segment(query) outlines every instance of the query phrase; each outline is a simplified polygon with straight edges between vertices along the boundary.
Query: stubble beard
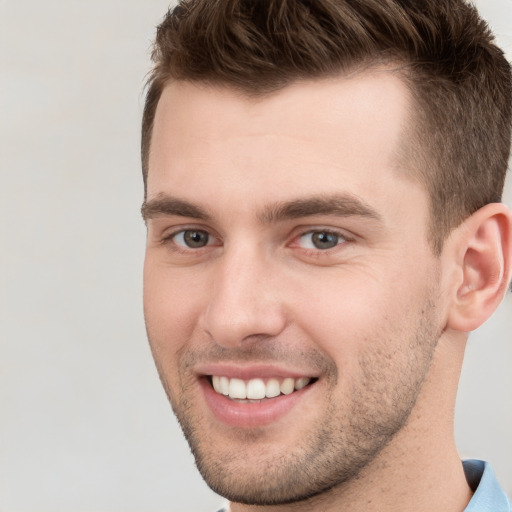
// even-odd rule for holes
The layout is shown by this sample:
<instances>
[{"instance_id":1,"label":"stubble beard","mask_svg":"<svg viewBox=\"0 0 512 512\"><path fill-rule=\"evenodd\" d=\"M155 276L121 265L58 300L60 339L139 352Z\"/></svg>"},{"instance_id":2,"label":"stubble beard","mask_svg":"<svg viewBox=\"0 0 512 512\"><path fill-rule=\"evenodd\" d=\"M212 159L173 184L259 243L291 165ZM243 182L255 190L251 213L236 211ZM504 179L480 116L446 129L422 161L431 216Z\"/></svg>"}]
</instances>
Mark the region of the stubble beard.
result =
<instances>
[{"instance_id":1,"label":"stubble beard","mask_svg":"<svg viewBox=\"0 0 512 512\"><path fill-rule=\"evenodd\" d=\"M329 404L325 410L321 422L313 427L305 429L298 444L277 450L268 440L264 429L248 429L218 441L208 437L205 416L195 413L189 390L192 383L185 378L180 379L179 399L170 390L162 371L159 372L174 411L195 458L197 467L205 481L213 491L233 502L260 506L281 505L305 501L356 480L364 469L369 467L379 454L405 425L416 402L429 369L441 332L436 326L434 302L428 301L417 323L416 329L408 344L409 354L398 366L392 364L392 355L380 351L370 343L360 357L361 380L345 393L348 401L341 406L334 398L334 385L337 380L337 371L334 362L326 359L325 366L329 390L324 403ZM220 445L234 440L235 447Z\"/></svg>"}]
</instances>

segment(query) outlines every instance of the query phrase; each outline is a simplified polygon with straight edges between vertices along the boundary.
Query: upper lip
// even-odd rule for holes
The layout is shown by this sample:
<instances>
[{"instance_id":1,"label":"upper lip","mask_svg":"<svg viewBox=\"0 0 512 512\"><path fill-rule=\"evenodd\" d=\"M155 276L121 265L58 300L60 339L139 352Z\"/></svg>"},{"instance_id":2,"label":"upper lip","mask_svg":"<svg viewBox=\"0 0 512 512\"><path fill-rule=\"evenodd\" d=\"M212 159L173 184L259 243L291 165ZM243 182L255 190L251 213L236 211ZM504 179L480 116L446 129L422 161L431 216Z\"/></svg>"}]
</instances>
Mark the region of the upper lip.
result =
<instances>
[{"instance_id":1,"label":"upper lip","mask_svg":"<svg viewBox=\"0 0 512 512\"><path fill-rule=\"evenodd\" d=\"M297 379L303 377L314 378L319 377L314 372L310 373L303 371L287 368L283 366L270 364L253 364L249 365L229 363L213 363L201 365L195 368L195 373L199 376L224 376L230 378L237 378L243 380L248 380L256 378L293 378Z\"/></svg>"}]
</instances>

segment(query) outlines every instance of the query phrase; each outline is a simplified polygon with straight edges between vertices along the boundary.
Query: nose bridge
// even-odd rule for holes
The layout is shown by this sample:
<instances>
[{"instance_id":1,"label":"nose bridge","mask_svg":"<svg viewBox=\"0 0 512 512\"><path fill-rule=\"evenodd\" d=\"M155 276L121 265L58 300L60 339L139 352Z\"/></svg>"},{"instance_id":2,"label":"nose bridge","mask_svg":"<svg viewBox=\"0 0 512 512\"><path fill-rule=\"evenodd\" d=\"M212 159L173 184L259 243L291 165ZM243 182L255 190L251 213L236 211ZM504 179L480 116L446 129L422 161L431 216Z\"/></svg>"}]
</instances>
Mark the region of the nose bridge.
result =
<instances>
[{"instance_id":1,"label":"nose bridge","mask_svg":"<svg viewBox=\"0 0 512 512\"><path fill-rule=\"evenodd\" d=\"M246 245L226 250L216 263L216 273L214 277L209 301L203 319L205 329L217 344L228 346L238 345L249 338L276 336L283 329L285 324L284 313L278 291L272 281L272 268L258 247Z\"/></svg>"}]
</instances>

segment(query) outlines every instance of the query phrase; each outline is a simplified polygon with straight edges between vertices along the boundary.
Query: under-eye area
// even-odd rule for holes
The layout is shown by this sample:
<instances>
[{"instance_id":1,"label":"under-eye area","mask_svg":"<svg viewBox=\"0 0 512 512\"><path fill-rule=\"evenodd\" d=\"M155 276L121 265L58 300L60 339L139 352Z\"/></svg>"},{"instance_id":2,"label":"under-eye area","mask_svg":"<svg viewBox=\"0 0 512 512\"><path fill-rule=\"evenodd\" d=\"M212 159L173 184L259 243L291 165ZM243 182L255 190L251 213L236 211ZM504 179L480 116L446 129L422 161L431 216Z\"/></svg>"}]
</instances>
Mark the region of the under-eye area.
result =
<instances>
[{"instance_id":1,"label":"under-eye area","mask_svg":"<svg viewBox=\"0 0 512 512\"><path fill-rule=\"evenodd\" d=\"M295 378L291 377L283 378L267 378L269 379L256 378L245 380L216 375L207 377L211 385L216 392L229 398L235 400L244 400L248 402L275 398L283 395L287 395L300 390L315 383L319 379L315 378L305 377Z\"/></svg>"}]
</instances>

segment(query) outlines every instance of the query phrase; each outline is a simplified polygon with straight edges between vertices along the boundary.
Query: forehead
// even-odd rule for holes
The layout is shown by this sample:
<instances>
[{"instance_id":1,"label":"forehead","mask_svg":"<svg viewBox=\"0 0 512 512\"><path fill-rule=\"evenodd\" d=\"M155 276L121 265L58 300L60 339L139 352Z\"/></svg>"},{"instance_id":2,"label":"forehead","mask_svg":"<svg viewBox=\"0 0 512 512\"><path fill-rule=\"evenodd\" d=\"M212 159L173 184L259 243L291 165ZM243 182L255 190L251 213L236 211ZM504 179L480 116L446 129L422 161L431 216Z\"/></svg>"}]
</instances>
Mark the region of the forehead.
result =
<instances>
[{"instance_id":1,"label":"forehead","mask_svg":"<svg viewBox=\"0 0 512 512\"><path fill-rule=\"evenodd\" d=\"M265 201L286 201L296 196L347 193L360 197L366 203L373 202L378 206L387 202L394 189L417 188L413 180L403 178L408 174L398 170L397 152L407 132L410 97L408 89L398 77L386 70L371 70L351 76L296 83L270 95L260 98L250 98L228 88L218 88L187 82L172 82L164 90L157 109L149 158L148 200L163 194L170 194L214 206L229 205L232 212L261 206Z\"/></svg>"}]
</instances>

